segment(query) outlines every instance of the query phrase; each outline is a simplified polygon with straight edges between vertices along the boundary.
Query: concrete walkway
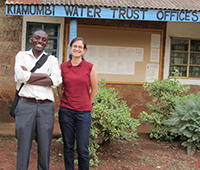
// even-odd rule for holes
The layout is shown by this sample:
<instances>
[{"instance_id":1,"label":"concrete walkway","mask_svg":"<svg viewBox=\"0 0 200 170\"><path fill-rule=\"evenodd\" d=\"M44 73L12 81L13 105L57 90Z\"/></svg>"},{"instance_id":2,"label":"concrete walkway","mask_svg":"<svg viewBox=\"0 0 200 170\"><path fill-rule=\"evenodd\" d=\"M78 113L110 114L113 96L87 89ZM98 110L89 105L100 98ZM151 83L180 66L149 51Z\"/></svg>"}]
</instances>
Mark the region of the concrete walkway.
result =
<instances>
[{"instance_id":1,"label":"concrete walkway","mask_svg":"<svg viewBox=\"0 0 200 170\"><path fill-rule=\"evenodd\" d=\"M0 123L0 136L15 136L15 123ZM140 133L150 133L151 128L149 128L151 127L146 125L142 125L138 127L137 128L137 132ZM60 135L61 133L59 125L59 124L56 120L54 127L53 136L55 137Z\"/></svg>"}]
</instances>

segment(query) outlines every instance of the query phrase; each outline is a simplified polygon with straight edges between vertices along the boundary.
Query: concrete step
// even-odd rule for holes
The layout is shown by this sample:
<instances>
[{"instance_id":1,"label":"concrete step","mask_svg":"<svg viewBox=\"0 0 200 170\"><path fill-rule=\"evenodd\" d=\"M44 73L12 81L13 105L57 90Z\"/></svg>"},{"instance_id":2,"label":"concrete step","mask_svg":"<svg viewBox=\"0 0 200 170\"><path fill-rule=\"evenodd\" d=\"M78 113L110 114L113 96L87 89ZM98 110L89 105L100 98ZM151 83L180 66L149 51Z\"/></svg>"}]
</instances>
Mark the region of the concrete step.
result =
<instances>
[{"instance_id":1,"label":"concrete step","mask_svg":"<svg viewBox=\"0 0 200 170\"><path fill-rule=\"evenodd\" d=\"M15 136L15 123L0 123L0 136ZM147 125L141 125L137 127L137 132L140 133L150 133L151 129L151 127ZM53 133L54 138L55 137L60 135L61 133L59 123L60 122L56 121L55 122Z\"/></svg>"}]
</instances>

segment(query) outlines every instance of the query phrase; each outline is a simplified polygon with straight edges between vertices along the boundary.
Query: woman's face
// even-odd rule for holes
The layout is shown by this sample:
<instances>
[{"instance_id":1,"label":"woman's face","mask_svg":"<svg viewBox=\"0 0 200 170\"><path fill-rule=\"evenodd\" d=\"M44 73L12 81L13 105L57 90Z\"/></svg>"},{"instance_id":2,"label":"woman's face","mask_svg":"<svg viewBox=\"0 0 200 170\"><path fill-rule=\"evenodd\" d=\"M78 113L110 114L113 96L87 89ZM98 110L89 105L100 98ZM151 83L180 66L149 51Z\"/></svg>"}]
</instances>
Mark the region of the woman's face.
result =
<instances>
[{"instance_id":1,"label":"woman's face","mask_svg":"<svg viewBox=\"0 0 200 170\"><path fill-rule=\"evenodd\" d=\"M74 42L70 48L70 49L72 56L73 57L77 58L82 57L83 54L85 53L86 49L84 49L84 45L82 41L80 40L78 40Z\"/></svg>"}]
</instances>

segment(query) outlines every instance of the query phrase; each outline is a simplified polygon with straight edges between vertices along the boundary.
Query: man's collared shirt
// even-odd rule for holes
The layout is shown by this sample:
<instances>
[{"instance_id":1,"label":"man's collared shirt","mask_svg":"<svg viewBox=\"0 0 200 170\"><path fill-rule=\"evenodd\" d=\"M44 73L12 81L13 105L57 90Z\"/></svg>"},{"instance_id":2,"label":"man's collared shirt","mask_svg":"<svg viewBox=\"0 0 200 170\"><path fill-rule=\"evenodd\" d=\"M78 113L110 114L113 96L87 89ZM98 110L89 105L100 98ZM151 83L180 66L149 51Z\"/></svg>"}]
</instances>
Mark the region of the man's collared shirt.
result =
<instances>
[{"instance_id":1,"label":"man's collared shirt","mask_svg":"<svg viewBox=\"0 0 200 170\"><path fill-rule=\"evenodd\" d=\"M58 61L56 57L51 55L47 58L46 62L42 65L42 67L37 69L34 73L44 73L50 76L51 80L52 80L53 84L50 88L50 86L46 86L32 85L27 83L27 82L30 78L31 74L30 70L35 66L36 62L40 59L42 55L47 53L44 52L36 59L33 54L31 49L30 51L19 51L15 58L15 74L14 78L17 83L17 88L18 90L21 85L21 83L24 83L24 85L20 91L19 96L31 98L35 98L38 100L43 100L48 99L52 101L54 101L54 99L53 88L57 87L62 81L60 70L58 63ZM20 66L24 66L27 70L28 71L23 70Z\"/></svg>"}]
</instances>

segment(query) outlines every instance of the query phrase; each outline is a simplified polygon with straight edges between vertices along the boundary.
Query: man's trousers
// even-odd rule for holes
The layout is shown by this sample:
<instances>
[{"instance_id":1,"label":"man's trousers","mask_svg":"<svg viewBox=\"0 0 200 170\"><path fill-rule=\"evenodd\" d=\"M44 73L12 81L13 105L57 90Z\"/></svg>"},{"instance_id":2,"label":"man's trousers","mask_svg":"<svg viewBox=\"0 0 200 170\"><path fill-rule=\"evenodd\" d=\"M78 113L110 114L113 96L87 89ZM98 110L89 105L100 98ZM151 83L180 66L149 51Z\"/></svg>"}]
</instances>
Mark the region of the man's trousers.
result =
<instances>
[{"instance_id":1,"label":"man's trousers","mask_svg":"<svg viewBox=\"0 0 200 170\"><path fill-rule=\"evenodd\" d=\"M40 103L33 103L19 100L18 106L16 108L15 115L16 113L15 120L15 128L16 136L18 140L17 157L17 170L26 170L28 169L29 159L30 152L33 138L35 137L36 141L38 145L38 170L49 170L50 147L51 143L54 124L54 106L52 102L47 102L39 104Z\"/></svg>"}]
</instances>

